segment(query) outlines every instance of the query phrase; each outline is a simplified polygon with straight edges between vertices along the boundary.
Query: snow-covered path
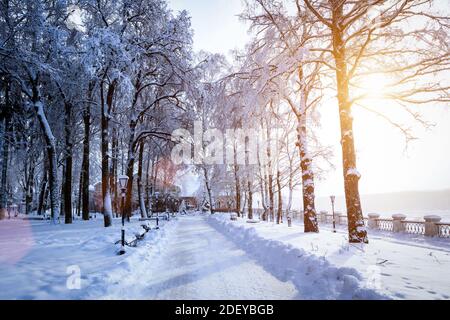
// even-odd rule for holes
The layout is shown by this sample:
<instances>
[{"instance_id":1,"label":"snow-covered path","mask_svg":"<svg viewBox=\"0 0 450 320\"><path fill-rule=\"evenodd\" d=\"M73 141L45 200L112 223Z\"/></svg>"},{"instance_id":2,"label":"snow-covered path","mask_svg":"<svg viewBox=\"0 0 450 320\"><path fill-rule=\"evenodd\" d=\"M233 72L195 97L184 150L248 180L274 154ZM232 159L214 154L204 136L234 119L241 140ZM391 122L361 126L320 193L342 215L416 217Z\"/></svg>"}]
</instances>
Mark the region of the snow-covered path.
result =
<instances>
[{"instance_id":1,"label":"snow-covered path","mask_svg":"<svg viewBox=\"0 0 450 320\"><path fill-rule=\"evenodd\" d=\"M266 271L233 243L208 224L202 216L186 216L173 223L173 229L168 234L161 247L165 247L157 254L152 254L152 257L145 257L145 253L141 254L130 263L125 274L121 272L111 277L111 282L105 294L96 298L155 299L294 299L300 297L292 282L282 282Z\"/></svg>"}]
</instances>

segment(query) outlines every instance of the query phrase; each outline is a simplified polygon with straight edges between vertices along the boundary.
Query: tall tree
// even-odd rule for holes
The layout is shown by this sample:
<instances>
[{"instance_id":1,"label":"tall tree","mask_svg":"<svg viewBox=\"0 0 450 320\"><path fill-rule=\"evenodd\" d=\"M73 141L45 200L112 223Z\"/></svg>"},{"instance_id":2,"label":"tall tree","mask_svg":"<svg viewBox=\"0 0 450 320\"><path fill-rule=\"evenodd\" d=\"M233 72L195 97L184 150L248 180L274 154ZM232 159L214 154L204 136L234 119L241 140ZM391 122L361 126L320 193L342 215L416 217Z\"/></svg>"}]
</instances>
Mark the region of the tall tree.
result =
<instances>
[{"instance_id":1,"label":"tall tree","mask_svg":"<svg viewBox=\"0 0 450 320\"><path fill-rule=\"evenodd\" d=\"M328 0L324 1L296 0L296 4L300 8L304 2L305 8L315 16L318 23L328 30L328 43L324 42L326 47L315 48L329 55L334 64L329 66L335 73L340 126L344 185L348 222L349 241L356 243L367 243L368 239L363 219L359 188L360 174L357 169L353 125L352 107L359 98L350 92L350 87L358 75L363 77L374 71L371 67L378 66L378 71L386 74L393 73L400 79L392 87L399 85L396 92L389 95L391 99L396 99L401 102L423 103L448 101L448 85L442 82L437 75L436 80L429 79L428 75L437 74L447 69L448 61L448 49L444 42L443 34L448 34L448 18L442 17L429 9L433 4L432 0L418 1L407 0L383 1L364 1ZM416 50L411 50L411 40L415 43ZM435 40L432 44L428 38L433 35ZM418 18L427 21L420 24ZM407 24L414 21L412 26ZM371 16L371 11L376 13ZM390 46L386 47L387 42Z\"/></svg>"}]
</instances>

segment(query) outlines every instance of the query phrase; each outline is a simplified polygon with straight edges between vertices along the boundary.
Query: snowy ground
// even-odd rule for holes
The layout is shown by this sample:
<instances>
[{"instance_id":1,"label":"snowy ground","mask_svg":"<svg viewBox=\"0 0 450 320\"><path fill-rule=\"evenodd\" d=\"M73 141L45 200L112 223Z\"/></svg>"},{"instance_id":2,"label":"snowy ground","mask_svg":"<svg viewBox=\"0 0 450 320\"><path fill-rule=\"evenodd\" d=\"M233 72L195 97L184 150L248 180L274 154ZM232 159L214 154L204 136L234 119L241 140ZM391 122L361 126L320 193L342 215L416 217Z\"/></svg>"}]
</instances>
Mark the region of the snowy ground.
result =
<instances>
[{"instance_id":1,"label":"snowy ground","mask_svg":"<svg viewBox=\"0 0 450 320\"><path fill-rule=\"evenodd\" d=\"M256 237L267 239L278 245L282 244L288 248L296 248L302 250L302 254L312 254L317 257L321 257L335 266L354 268L362 277L362 284L394 299L450 299L450 241L446 239L430 239L423 236L405 235L396 235L389 233L369 231L370 245L348 245L345 228L338 229L337 233L333 233L329 226L322 226L319 234L303 234L303 225L294 223L293 227L288 228L286 223L278 225L271 223L248 224L244 219L234 222L229 221L228 215L214 216L214 224L221 224L220 230L233 237L237 228L252 229L252 236L246 238L247 242ZM243 234L242 230L238 233Z\"/></svg>"},{"instance_id":2,"label":"snowy ground","mask_svg":"<svg viewBox=\"0 0 450 320\"><path fill-rule=\"evenodd\" d=\"M115 254L119 246L113 244L120 238L120 219L114 219L114 227L104 228L102 217L86 222L77 220L71 225L59 224L54 226L47 221L30 221L18 219L4 220L0 222L0 295L0 299L77 299L86 298L89 291L96 292L92 288L102 287L104 283L104 273L120 269L125 256L119 256ZM71 289L74 283L71 276L79 270L81 274L81 290ZM149 231L146 243L154 242L164 236L164 232ZM127 226L128 234L131 237L134 231L143 231L138 221L134 220ZM128 255L133 255L140 250L146 248L128 248ZM153 221L150 226L155 226Z\"/></svg>"},{"instance_id":3,"label":"snowy ground","mask_svg":"<svg viewBox=\"0 0 450 320\"><path fill-rule=\"evenodd\" d=\"M266 271L229 240L207 224L203 216L186 216L180 218L172 227L170 238L164 243L164 248L154 260L145 260L145 253L131 258L128 269L111 274L108 280L107 290L101 298L116 298L177 299L289 299L296 298L297 292L291 283L282 282Z\"/></svg>"},{"instance_id":4,"label":"snowy ground","mask_svg":"<svg viewBox=\"0 0 450 320\"><path fill-rule=\"evenodd\" d=\"M344 231L334 234L324 228L320 234L304 234L300 225L289 228L284 224L276 226L269 223L248 224L243 220L231 222L228 214L217 214L212 217L197 215L180 216L162 225L159 230L152 230L137 248L128 248L126 256L117 256L115 242L120 237L120 220L115 220L112 228L103 228L101 219L84 222L78 220L72 225L52 225L45 221L3 220L0 224L0 299L230 299L321 299L384 298L411 299L415 298L436 299L450 299L450 242L416 241L412 238L392 238L371 234L371 244L362 248L347 245ZM127 225L127 235L143 230L136 219ZM73 277L78 269L81 274L81 288L73 288Z\"/></svg>"}]
</instances>

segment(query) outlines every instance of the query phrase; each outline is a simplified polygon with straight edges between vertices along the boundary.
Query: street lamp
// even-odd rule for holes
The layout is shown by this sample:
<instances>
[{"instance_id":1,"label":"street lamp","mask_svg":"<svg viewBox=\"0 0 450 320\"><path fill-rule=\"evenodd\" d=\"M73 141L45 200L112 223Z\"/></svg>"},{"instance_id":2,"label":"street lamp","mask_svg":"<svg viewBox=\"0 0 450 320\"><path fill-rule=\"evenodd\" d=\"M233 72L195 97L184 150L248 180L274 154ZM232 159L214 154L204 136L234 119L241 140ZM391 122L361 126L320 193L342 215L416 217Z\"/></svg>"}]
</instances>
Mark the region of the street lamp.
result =
<instances>
[{"instance_id":1,"label":"street lamp","mask_svg":"<svg viewBox=\"0 0 450 320\"><path fill-rule=\"evenodd\" d=\"M118 178L118 183L121 190L121 195L122 201L121 199L122 213L122 218L121 239L121 248L119 252L120 255L123 255L125 252L125 230L124 221L125 223L124 206L126 193L128 181L128 176L124 175L120 175Z\"/></svg>"},{"instance_id":2,"label":"street lamp","mask_svg":"<svg viewBox=\"0 0 450 320\"><path fill-rule=\"evenodd\" d=\"M336 233L335 216L334 204L335 202L335 196L333 195L331 196L330 196L332 207L333 223L333 232Z\"/></svg>"}]
</instances>

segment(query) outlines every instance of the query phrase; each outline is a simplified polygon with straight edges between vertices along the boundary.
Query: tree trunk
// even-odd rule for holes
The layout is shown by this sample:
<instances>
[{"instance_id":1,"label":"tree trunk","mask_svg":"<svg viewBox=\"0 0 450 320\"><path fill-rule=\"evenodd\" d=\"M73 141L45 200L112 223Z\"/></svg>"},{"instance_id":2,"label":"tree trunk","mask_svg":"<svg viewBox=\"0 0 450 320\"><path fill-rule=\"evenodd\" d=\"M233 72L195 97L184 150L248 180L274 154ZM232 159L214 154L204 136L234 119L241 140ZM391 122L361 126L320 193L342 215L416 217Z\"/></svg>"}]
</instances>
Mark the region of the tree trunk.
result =
<instances>
[{"instance_id":1,"label":"tree trunk","mask_svg":"<svg viewBox=\"0 0 450 320\"><path fill-rule=\"evenodd\" d=\"M56 146L54 137L46 116L44 111L44 107L42 102L37 91L37 87L34 87L33 102L34 108L37 114L38 120L44 135L44 139L46 144L47 154L49 166L49 182L50 198L51 214L54 224L59 220L59 203L58 180L57 169Z\"/></svg>"},{"instance_id":2,"label":"tree trunk","mask_svg":"<svg viewBox=\"0 0 450 320\"><path fill-rule=\"evenodd\" d=\"M11 108L10 93L10 83L8 78L5 81L6 86L5 91L5 104L0 110L0 153L1 151L0 160L1 175L0 178L0 220L5 219L7 212L7 175L8 169L9 147L9 133L11 124L10 123L10 112Z\"/></svg>"},{"instance_id":3,"label":"tree trunk","mask_svg":"<svg viewBox=\"0 0 450 320\"><path fill-rule=\"evenodd\" d=\"M78 191L76 205L76 214L79 218L81 215L82 198L83 180L83 174L82 170L80 170L78 182Z\"/></svg>"},{"instance_id":4,"label":"tree trunk","mask_svg":"<svg viewBox=\"0 0 450 320\"><path fill-rule=\"evenodd\" d=\"M145 195L146 197L145 202L146 208L150 209L147 212L147 216L151 215L151 208L150 206L151 202L150 195L151 191L150 189L151 181L150 183L151 177L151 172L154 172L153 171L153 160L151 160L151 154L149 151L148 154L146 169L146 173L145 180L146 178L145 187ZM151 171L150 173L150 164L152 161L152 166Z\"/></svg>"},{"instance_id":5,"label":"tree trunk","mask_svg":"<svg viewBox=\"0 0 450 320\"><path fill-rule=\"evenodd\" d=\"M248 192L248 219L253 219L253 198L252 183L249 178L247 182Z\"/></svg>"},{"instance_id":6,"label":"tree trunk","mask_svg":"<svg viewBox=\"0 0 450 320\"><path fill-rule=\"evenodd\" d=\"M145 142L142 140L139 145L139 151L138 170L137 183L139 202L141 215L142 219L147 217L147 212L144 199L143 188L142 176L143 170L143 164L144 150Z\"/></svg>"},{"instance_id":7,"label":"tree trunk","mask_svg":"<svg viewBox=\"0 0 450 320\"><path fill-rule=\"evenodd\" d=\"M280 172L281 171L277 170L277 175L276 179L278 195L278 199L277 218L277 224L280 224L282 220L282 200L281 187L280 176Z\"/></svg>"},{"instance_id":8,"label":"tree trunk","mask_svg":"<svg viewBox=\"0 0 450 320\"><path fill-rule=\"evenodd\" d=\"M267 220L267 216L266 211L267 213L266 198L266 192L265 188L266 184L265 179L265 175L264 173L265 171L261 163L260 148L260 144L258 140L257 147L257 157L259 174L260 178L259 180L261 199L261 203L263 211L262 218L263 222Z\"/></svg>"},{"instance_id":9,"label":"tree trunk","mask_svg":"<svg viewBox=\"0 0 450 320\"><path fill-rule=\"evenodd\" d=\"M4 157L3 150L5 142L5 124L6 126L4 119L3 111L4 110L0 109L0 153L1 151L0 158L0 168L1 172L0 177L0 220L4 219L5 218L7 213L6 202L7 202L6 195L6 183L5 185L2 183L6 182L6 178L3 177L7 175L5 174L7 173L3 174L4 165L2 164L6 161L4 161Z\"/></svg>"},{"instance_id":10,"label":"tree trunk","mask_svg":"<svg viewBox=\"0 0 450 320\"><path fill-rule=\"evenodd\" d=\"M299 150L300 166L302 177L302 190L304 217L304 232L319 232L317 217L315 206L315 193L314 174L312 166L312 159L308 151L308 146L306 126L307 112L307 95L308 89L304 79L302 65L298 69L298 77L301 85L300 94L300 107L298 108L290 101L288 101L297 118L297 141L296 145ZM291 171L289 184L290 192L292 189L292 169Z\"/></svg>"},{"instance_id":11,"label":"tree trunk","mask_svg":"<svg viewBox=\"0 0 450 320\"><path fill-rule=\"evenodd\" d=\"M273 184L272 163L271 159L270 140L270 132L269 125L266 121L267 142L266 149L268 165L267 170L268 168L268 184L269 206L269 212L270 220L274 222L274 199Z\"/></svg>"},{"instance_id":12,"label":"tree trunk","mask_svg":"<svg viewBox=\"0 0 450 320\"><path fill-rule=\"evenodd\" d=\"M90 102L87 102L83 114L84 132L83 149L82 170L81 168L82 182L82 189L81 193L82 203L82 220L89 220L89 196L90 174L90 143L91 109ZM90 83L88 97L90 100L92 97L93 83Z\"/></svg>"},{"instance_id":13,"label":"tree trunk","mask_svg":"<svg viewBox=\"0 0 450 320\"><path fill-rule=\"evenodd\" d=\"M236 142L235 141L233 146L234 148L234 171L235 189L236 207L236 211L239 218L240 217L241 209L241 193L240 189L239 170L239 166L237 162Z\"/></svg>"},{"instance_id":14,"label":"tree trunk","mask_svg":"<svg viewBox=\"0 0 450 320\"><path fill-rule=\"evenodd\" d=\"M130 131L130 135L128 147L128 157L126 169L126 174L129 178L127 187L127 191L125 205L125 209L124 213L128 219L131 217L132 211L132 202L133 198L132 196L133 188L133 184L134 176L133 178L135 158L134 146L135 132L137 124L136 120L131 120L129 126Z\"/></svg>"},{"instance_id":15,"label":"tree trunk","mask_svg":"<svg viewBox=\"0 0 450 320\"><path fill-rule=\"evenodd\" d=\"M314 174L312 168L312 160L307 150L306 129L305 111L303 107L298 119L297 138L300 156L300 164L302 176L303 209L304 211L304 232L319 232L316 210L315 207L315 195Z\"/></svg>"},{"instance_id":16,"label":"tree trunk","mask_svg":"<svg viewBox=\"0 0 450 320\"><path fill-rule=\"evenodd\" d=\"M108 227L112 225L112 214L111 195L109 181L109 157L109 128L110 112L113 101L113 96L115 91L116 83L117 83L115 79L109 86L107 94L106 104L105 104L103 91L103 82L101 85L101 105L102 109L101 116L101 154L102 160L101 164L102 178L102 185L103 207L102 209L104 218L104 226Z\"/></svg>"},{"instance_id":17,"label":"tree trunk","mask_svg":"<svg viewBox=\"0 0 450 320\"><path fill-rule=\"evenodd\" d=\"M213 212L212 193L208 174L207 169L205 165L202 166L204 175L205 185L207 191L209 204L209 209L211 215Z\"/></svg>"},{"instance_id":18,"label":"tree trunk","mask_svg":"<svg viewBox=\"0 0 450 320\"><path fill-rule=\"evenodd\" d=\"M28 215L31 213L31 208L33 200L33 187L34 181L35 163L35 159L31 158L30 157L28 153L25 167L26 166L27 168L25 172L25 179L26 183L25 188L25 214Z\"/></svg>"},{"instance_id":19,"label":"tree trunk","mask_svg":"<svg viewBox=\"0 0 450 320\"><path fill-rule=\"evenodd\" d=\"M9 120L9 116L3 116L0 122L1 137L2 147L0 150L1 152L1 175L0 180L1 178L0 191L0 220L6 218L7 208L7 175L8 169L9 147L9 140L8 138L10 125L8 124Z\"/></svg>"},{"instance_id":20,"label":"tree trunk","mask_svg":"<svg viewBox=\"0 0 450 320\"><path fill-rule=\"evenodd\" d=\"M286 217L290 217L290 211L292 206L293 188L293 171L291 166L290 169L288 186L289 189L288 202L286 205Z\"/></svg>"},{"instance_id":21,"label":"tree trunk","mask_svg":"<svg viewBox=\"0 0 450 320\"><path fill-rule=\"evenodd\" d=\"M118 167L119 145L117 128L114 126L112 136L112 149L111 170L111 174L110 183L112 191L112 195L113 211L116 213L116 217L118 217L119 207L120 200L119 199L117 182L118 174Z\"/></svg>"},{"instance_id":22,"label":"tree trunk","mask_svg":"<svg viewBox=\"0 0 450 320\"><path fill-rule=\"evenodd\" d=\"M73 153L72 132L71 128L72 124L72 103L65 103L65 145L65 172L63 185L64 193L63 197L64 203L65 224L71 224L73 219L72 216L72 184L73 162Z\"/></svg>"},{"instance_id":23,"label":"tree trunk","mask_svg":"<svg viewBox=\"0 0 450 320\"><path fill-rule=\"evenodd\" d=\"M359 192L359 182L360 176L356 168L356 156L354 143L353 126L353 120L351 112L351 104L349 100L349 82L346 58L346 50L343 38L343 32L340 27L341 21L343 18L343 6L335 3L333 11L333 26L332 30L333 46L333 54L336 66L337 94L339 110L341 133L341 141L345 195L347 211L349 240L350 243L368 243L367 232L365 228L364 223Z\"/></svg>"},{"instance_id":24,"label":"tree trunk","mask_svg":"<svg viewBox=\"0 0 450 320\"><path fill-rule=\"evenodd\" d=\"M48 162L45 155L44 156L44 168L43 173L42 180L39 193L38 206L37 214L42 216L43 210L45 210L45 202L47 190L48 180Z\"/></svg>"}]
</instances>

